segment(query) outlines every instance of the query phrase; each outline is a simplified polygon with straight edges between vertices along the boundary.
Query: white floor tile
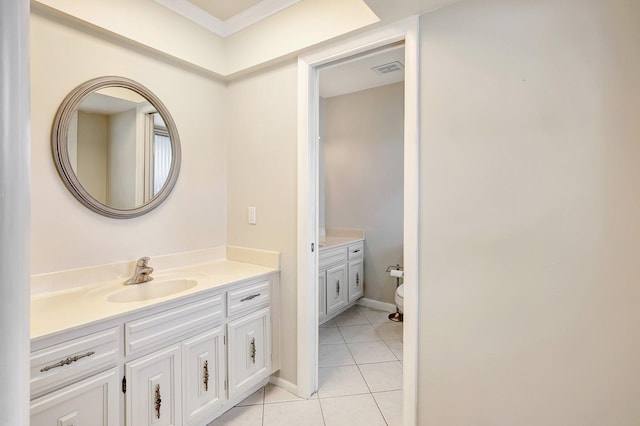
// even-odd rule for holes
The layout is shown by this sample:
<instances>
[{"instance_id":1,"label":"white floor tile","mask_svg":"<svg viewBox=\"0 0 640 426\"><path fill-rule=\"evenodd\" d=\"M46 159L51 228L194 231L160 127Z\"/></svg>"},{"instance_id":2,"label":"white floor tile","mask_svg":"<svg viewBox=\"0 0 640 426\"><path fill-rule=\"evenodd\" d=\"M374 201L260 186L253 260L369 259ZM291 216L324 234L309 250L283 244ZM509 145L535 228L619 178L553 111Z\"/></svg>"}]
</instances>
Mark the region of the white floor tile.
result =
<instances>
[{"instance_id":1,"label":"white floor tile","mask_svg":"<svg viewBox=\"0 0 640 426\"><path fill-rule=\"evenodd\" d=\"M376 363L381 362L396 361L397 359L393 352L392 352L384 341L372 341L368 342L352 343L348 344L348 348L356 363L357 364Z\"/></svg>"},{"instance_id":2,"label":"white floor tile","mask_svg":"<svg viewBox=\"0 0 640 426\"><path fill-rule=\"evenodd\" d=\"M338 328L336 327L319 327L319 345L327 344L331 344L344 343L344 340Z\"/></svg>"},{"instance_id":3,"label":"white floor tile","mask_svg":"<svg viewBox=\"0 0 640 426\"><path fill-rule=\"evenodd\" d=\"M335 317L335 321L338 326L357 325L364 325L369 324L369 322L356 306L351 308Z\"/></svg>"},{"instance_id":4,"label":"white floor tile","mask_svg":"<svg viewBox=\"0 0 640 426\"><path fill-rule=\"evenodd\" d=\"M238 406L242 406L255 405L263 404L264 400L264 387L262 387L251 395L238 404Z\"/></svg>"},{"instance_id":5,"label":"white floor tile","mask_svg":"<svg viewBox=\"0 0 640 426\"><path fill-rule=\"evenodd\" d=\"M354 365L355 361L345 343L340 343L342 344L319 345L318 360L318 366L321 367L341 366L348 365Z\"/></svg>"},{"instance_id":6,"label":"white floor tile","mask_svg":"<svg viewBox=\"0 0 640 426\"><path fill-rule=\"evenodd\" d=\"M369 393L369 389L357 365L352 366L328 367L323 367L318 369L319 386L318 397L322 398Z\"/></svg>"},{"instance_id":7,"label":"white floor tile","mask_svg":"<svg viewBox=\"0 0 640 426\"><path fill-rule=\"evenodd\" d=\"M263 426L324 426L324 422L319 400L307 400L270 404L264 405L264 421Z\"/></svg>"},{"instance_id":8,"label":"white floor tile","mask_svg":"<svg viewBox=\"0 0 640 426\"><path fill-rule=\"evenodd\" d=\"M386 322L388 323L374 325L376 332L380 335L383 340L398 340L402 339L403 331L403 323L399 322Z\"/></svg>"},{"instance_id":9,"label":"white floor tile","mask_svg":"<svg viewBox=\"0 0 640 426\"><path fill-rule=\"evenodd\" d=\"M403 367L399 361L394 361L392 362L388 362L372 364L364 364L359 366L361 372L371 392L379 392L403 389L402 377L403 375Z\"/></svg>"},{"instance_id":10,"label":"white floor tile","mask_svg":"<svg viewBox=\"0 0 640 426\"><path fill-rule=\"evenodd\" d=\"M253 406L238 407L234 407L217 419L207 425L209 426L262 426L263 418L263 405L251 405Z\"/></svg>"},{"instance_id":11,"label":"white floor tile","mask_svg":"<svg viewBox=\"0 0 640 426\"><path fill-rule=\"evenodd\" d=\"M389 426L403 426L403 393L402 389L397 391L391 391L378 393L374 393L373 396L386 421Z\"/></svg>"},{"instance_id":12,"label":"white floor tile","mask_svg":"<svg viewBox=\"0 0 640 426\"><path fill-rule=\"evenodd\" d=\"M286 390L271 383L268 383L265 388L264 401L265 404L280 402L285 402L302 400L302 399Z\"/></svg>"},{"instance_id":13,"label":"white floor tile","mask_svg":"<svg viewBox=\"0 0 640 426\"><path fill-rule=\"evenodd\" d=\"M389 347L390 349L398 359L398 360L402 361L403 359L403 342L400 340L386 340L385 342Z\"/></svg>"},{"instance_id":14,"label":"white floor tile","mask_svg":"<svg viewBox=\"0 0 640 426\"><path fill-rule=\"evenodd\" d=\"M386 423L371 394L322 399L320 401L326 426L386 426Z\"/></svg>"},{"instance_id":15,"label":"white floor tile","mask_svg":"<svg viewBox=\"0 0 640 426\"><path fill-rule=\"evenodd\" d=\"M382 340L371 324L364 325L342 326L339 329L346 343L355 343L360 342Z\"/></svg>"},{"instance_id":16,"label":"white floor tile","mask_svg":"<svg viewBox=\"0 0 640 426\"><path fill-rule=\"evenodd\" d=\"M336 327L337 325L334 319L331 319L327 321L319 326L321 328L332 327Z\"/></svg>"},{"instance_id":17,"label":"white floor tile","mask_svg":"<svg viewBox=\"0 0 640 426\"><path fill-rule=\"evenodd\" d=\"M366 317L369 322L373 324L386 323L391 321L388 317L390 312L368 308L366 309L361 309L362 314Z\"/></svg>"}]
</instances>

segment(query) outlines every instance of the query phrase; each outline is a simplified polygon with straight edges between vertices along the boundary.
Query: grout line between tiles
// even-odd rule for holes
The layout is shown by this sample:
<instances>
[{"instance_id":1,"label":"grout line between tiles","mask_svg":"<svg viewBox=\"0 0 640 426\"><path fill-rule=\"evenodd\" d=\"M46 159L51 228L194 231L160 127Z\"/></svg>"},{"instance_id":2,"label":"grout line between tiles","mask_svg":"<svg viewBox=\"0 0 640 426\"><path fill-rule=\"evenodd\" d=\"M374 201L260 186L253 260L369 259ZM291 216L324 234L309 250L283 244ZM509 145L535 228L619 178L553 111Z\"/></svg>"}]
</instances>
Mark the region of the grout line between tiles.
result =
<instances>
[{"instance_id":1,"label":"grout line between tiles","mask_svg":"<svg viewBox=\"0 0 640 426\"><path fill-rule=\"evenodd\" d=\"M372 392L371 395L371 396L383 419L387 426L389 425L389 423L381 409L378 403Z\"/></svg>"},{"instance_id":2,"label":"grout line between tiles","mask_svg":"<svg viewBox=\"0 0 640 426\"><path fill-rule=\"evenodd\" d=\"M318 394L318 402L320 407L322 419L324 425L326 426L326 421L324 415L323 409L322 407L322 403L320 398Z\"/></svg>"}]
</instances>

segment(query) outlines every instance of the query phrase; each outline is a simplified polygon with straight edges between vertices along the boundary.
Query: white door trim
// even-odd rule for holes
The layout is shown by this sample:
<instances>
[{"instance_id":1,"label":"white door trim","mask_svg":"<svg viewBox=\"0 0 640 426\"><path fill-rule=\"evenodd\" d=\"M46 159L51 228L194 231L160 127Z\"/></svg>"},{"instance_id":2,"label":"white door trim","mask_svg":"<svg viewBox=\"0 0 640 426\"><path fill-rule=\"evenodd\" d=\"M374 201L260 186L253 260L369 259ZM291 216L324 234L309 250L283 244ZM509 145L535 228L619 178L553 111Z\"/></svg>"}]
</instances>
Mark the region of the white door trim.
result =
<instances>
[{"instance_id":1,"label":"white door trim","mask_svg":"<svg viewBox=\"0 0 640 426\"><path fill-rule=\"evenodd\" d=\"M404 185L404 260L405 282L403 375L404 383L404 425L417 425L418 353L418 317L419 193L419 27L418 17L412 17L397 23L372 30L352 38L304 55L298 58L298 213L297 294L298 306L297 329L298 352L297 357L297 392L299 396L307 398L318 389L317 365L318 339L317 262L318 204L318 102L319 98L318 77L318 67L342 59L399 41L405 40ZM314 252L310 251L312 244L316 246Z\"/></svg>"},{"instance_id":2,"label":"white door trim","mask_svg":"<svg viewBox=\"0 0 640 426\"><path fill-rule=\"evenodd\" d=\"M30 201L30 75L29 71L30 45L29 19L30 5L29 0L15 0L0 2L0 85L2 92L0 103L0 191L2 197L0 204L0 309L4 315L0 325L0 344L4 349L0 350L0 363L3 367L0 373L0 409L3 424L29 425L29 400L30 393L29 370L30 338L29 334L30 314Z\"/></svg>"}]
</instances>

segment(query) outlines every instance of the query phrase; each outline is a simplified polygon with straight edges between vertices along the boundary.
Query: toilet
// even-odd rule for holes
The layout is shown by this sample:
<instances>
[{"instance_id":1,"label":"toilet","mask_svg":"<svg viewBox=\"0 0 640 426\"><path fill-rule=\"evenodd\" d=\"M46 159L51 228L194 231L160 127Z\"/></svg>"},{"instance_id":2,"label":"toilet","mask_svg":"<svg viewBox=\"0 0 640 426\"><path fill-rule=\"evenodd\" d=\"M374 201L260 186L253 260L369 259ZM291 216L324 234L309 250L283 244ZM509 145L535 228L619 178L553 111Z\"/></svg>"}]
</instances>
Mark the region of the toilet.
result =
<instances>
[{"instance_id":1,"label":"toilet","mask_svg":"<svg viewBox=\"0 0 640 426\"><path fill-rule=\"evenodd\" d=\"M398 310L402 315L403 313L404 297L404 283L399 286L398 287L395 294L395 303L397 306Z\"/></svg>"}]
</instances>

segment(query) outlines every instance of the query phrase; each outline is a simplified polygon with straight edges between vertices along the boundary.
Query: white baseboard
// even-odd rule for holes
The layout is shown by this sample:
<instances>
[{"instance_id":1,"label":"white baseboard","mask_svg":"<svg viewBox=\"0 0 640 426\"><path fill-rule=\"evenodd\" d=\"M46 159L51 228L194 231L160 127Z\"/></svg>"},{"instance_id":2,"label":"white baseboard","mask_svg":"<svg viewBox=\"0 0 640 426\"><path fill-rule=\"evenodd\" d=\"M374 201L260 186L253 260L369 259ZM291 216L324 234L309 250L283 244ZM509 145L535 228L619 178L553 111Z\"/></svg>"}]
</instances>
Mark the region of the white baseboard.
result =
<instances>
[{"instance_id":1,"label":"white baseboard","mask_svg":"<svg viewBox=\"0 0 640 426\"><path fill-rule=\"evenodd\" d=\"M396 305L375 300L366 298L360 298L356 303L361 306L363 306L375 309L383 310L389 312L396 312Z\"/></svg>"},{"instance_id":2,"label":"white baseboard","mask_svg":"<svg viewBox=\"0 0 640 426\"><path fill-rule=\"evenodd\" d=\"M295 395L297 395L297 385L294 384L286 380L276 376L272 375L269 378L269 383L271 383L286 390L291 393Z\"/></svg>"}]
</instances>

